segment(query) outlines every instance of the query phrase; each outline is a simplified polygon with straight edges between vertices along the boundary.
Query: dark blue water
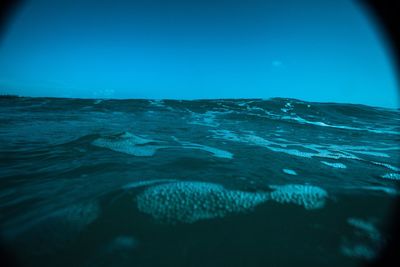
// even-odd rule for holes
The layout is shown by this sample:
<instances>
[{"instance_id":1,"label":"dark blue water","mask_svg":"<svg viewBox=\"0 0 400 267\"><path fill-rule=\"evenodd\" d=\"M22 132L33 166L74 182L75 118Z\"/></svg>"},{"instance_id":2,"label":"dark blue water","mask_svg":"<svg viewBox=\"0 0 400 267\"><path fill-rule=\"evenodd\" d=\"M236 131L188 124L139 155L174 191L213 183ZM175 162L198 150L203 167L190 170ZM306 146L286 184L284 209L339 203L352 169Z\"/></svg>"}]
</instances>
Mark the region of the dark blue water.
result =
<instances>
[{"instance_id":1,"label":"dark blue water","mask_svg":"<svg viewBox=\"0 0 400 267\"><path fill-rule=\"evenodd\" d=\"M400 126L399 110L386 109L359 105L313 103L281 98L265 100L258 99L183 101L59 99L43 98L0 98L0 224L2 243L22 266L355 266L375 259L390 238L388 230L393 203L399 193L397 188L400 178L399 154Z\"/></svg>"}]
</instances>

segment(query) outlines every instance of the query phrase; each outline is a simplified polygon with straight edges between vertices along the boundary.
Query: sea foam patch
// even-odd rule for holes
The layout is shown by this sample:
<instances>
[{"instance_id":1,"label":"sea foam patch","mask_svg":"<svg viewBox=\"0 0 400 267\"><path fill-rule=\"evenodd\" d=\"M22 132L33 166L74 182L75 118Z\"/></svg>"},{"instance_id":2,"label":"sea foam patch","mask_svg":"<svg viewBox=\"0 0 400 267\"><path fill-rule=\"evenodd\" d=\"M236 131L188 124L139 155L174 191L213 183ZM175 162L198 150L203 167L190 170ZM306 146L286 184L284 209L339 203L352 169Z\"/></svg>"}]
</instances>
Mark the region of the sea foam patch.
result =
<instances>
[{"instance_id":1,"label":"sea foam patch","mask_svg":"<svg viewBox=\"0 0 400 267\"><path fill-rule=\"evenodd\" d=\"M347 219L347 224L352 227L355 231L351 237L352 238L347 237L344 239L340 248L341 251L345 256L369 260L376 258L381 247L381 235L377 228L369 221L359 218L351 217Z\"/></svg>"},{"instance_id":2,"label":"sea foam patch","mask_svg":"<svg viewBox=\"0 0 400 267\"><path fill-rule=\"evenodd\" d=\"M400 171L400 168L394 166L387 163L386 163L371 161L372 164L382 166L390 170L398 172Z\"/></svg>"},{"instance_id":3,"label":"sea foam patch","mask_svg":"<svg viewBox=\"0 0 400 267\"><path fill-rule=\"evenodd\" d=\"M385 179L395 180L399 181L400 179L400 174L398 173L387 173L381 176L381 177Z\"/></svg>"},{"instance_id":4,"label":"sea foam patch","mask_svg":"<svg viewBox=\"0 0 400 267\"><path fill-rule=\"evenodd\" d=\"M287 174L292 175L297 175L297 174L294 170L288 169L283 169L282 171Z\"/></svg>"},{"instance_id":5,"label":"sea foam patch","mask_svg":"<svg viewBox=\"0 0 400 267\"><path fill-rule=\"evenodd\" d=\"M301 124L315 125L318 126L333 128L346 130L355 131L365 131L378 134L388 134L399 135L399 131L394 131L391 129L384 128L380 129L372 129L368 127L362 128L343 125L333 125L318 121L311 121L303 118L297 115L293 116L281 116L281 119L295 121Z\"/></svg>"},{"instance_id":6,"label":"sea foam patch","mask_svg":"<svg viewBox=\"0 0 400 267\"><path fill-rule=\"evenodd\" d=\"M136 156L153 156L157 150L162 148L166 148L168 146L157 145L153 145L153 143L158 143L161 141L146 139L142 137L134 135L128 132L108 137L102 137L97 139L92 142L93 145L104 148L107 148L111 150Z\"/></svg>"},{"instance_id":7,"label":"sea foam patch","mask_svg":"<svg viewBox=\"0 0 400 267\"><path fill-rule=\"evenodd\" d=\"M168 223L193 223L200 220L218 218L222 218L230 214L245 212L250 210L256 206L267 201L269 197L268 193L256 193L233 190L229 190L218 184L202 182L177 182L152 186L137 196L137 205L139 210L144 213L148 214L158 221Z\"/></svg>"},{"instance_id":8,"label":"sea foam patch","mask_svg":"<svg viewBox=\"0 0 400 267\"><path fill-rule=\"evenodd\" d=\"M371 240L378 241L381 239L381 236L379 232L372 222L358 218L352 217L351 217L347 219L347 223L357 229L363 232L364 235L368 236Z\"/></svg>"},{"instance_id":9,"label":"sea foam patch","mask_svg":"<svg viewBox=\"0 0 400 267\"><path fill-rule=\"evenodd\" d=\"M338 163L336 162L334 163L330 162L322 161L320 162L328 166L335 168L341 169L345 169L348 167L344 164L342 163Z\"/></svg>"},{"instance_id":10,"label":"sea foam patch","mask_svg":"<svg viewBox=\"0 0 400 267\"><path fill-rule=\"evenodd\" d=\"M382 192L392 196L394 196L398 195L398 191L394 188L381 186L362 186L360 187L346 187L349 189L360 189L373 191L378 192Z\"/></svg>"},{"instance_id":11,"label":"sea foam patch","mask_svg":"<svg viewBox=\"0 0 400 267\"><path fill-rule=\"evenodd\" d=\"M210 130L214 135L215 137L219 137L226 140L239 142L242 141L241 138L239 138L237 134L231 131L227 130L226 130L220 129L222 130Z\"/></svg>"},{"instance_id":12,"label":"sea foam patch","mask_svg":"<svg viewBox=\"0 0 400 267\"><path fill-rule=\"evenodd\" d=\"M227 151L203 145L195 144L187 144L182 146L185 148L190 149L196 149L206 151L213 154L213 156L221 158L233 159L233 154Z\"/></svg>"},{"instance_id":13,"label":"sea foam patch","mask_svg":"<svg viewBox=\"0 0 400 267\"><path fill-rule=\"evenodd\" d=\"M212 147L204 145L188 142L183 141L179 141L175 136L174 139L174 140L178 142L182 145L183 148L188 149L193 149L202 150L210 153L214 155L213 156L221 158L233 159L233 154L227 151Z\"/></svg>"},{"instance_id":14,"label":"sea foam patch","mask_svg":"<svg viewBox=\"0 0 400 267\"><path fill-rule=\"evenodd\" d=\"M137 156L153 156L157 150L161 149L174 148L192 149L201 150L211 153L215 157L231 159L233 158L233 154L227 151L212 147L204 145L188 142L180 141L175 137L171 138L176 142L180 143L180 146L175 145L171 145L164 141L146 139L142 137L134 135L126 131L125 133L112 136L99 138L93 141L92 144L99 147L107 148L111 150L132 155Z\"/></svg>"},{"instance_id":15,"label":"sea foam patch","mask_svg":"<svg viewBox=\"0 0 400 267\"><path fill-rule=\"evenodd\" d=\"M339 145L327 145L307 144L295 142L273 136L269 136L268 139L258 136L254 132L244 133L238 133L228 130L218 129L220 130L209 130L213 133L212 137L229 141L245 143L266 148L274 152L278 152L287 154L293 156L305 158L315 158L313 157L338 160L339 159L352 159L367 162L387 168L393 171L400 171L400 169L387 163L383 163L379 162L366 160L355 154L379 157L389 157L389 155L380 151L388 151L398 149L391 147L377 147L361 146ZM324 164L335 168L339 168L343 169L347 167L344 163L333 163L325 161L320 161ZM293 148L290 148L290 146L302 147L305 148L301 150Z\"/></svg>"},{"instance_id":16,"label":"sea foam patch","mask_svg":"<svg viewBox=\"0 0 400 267\"><path fill-rule=\"evenodd\" d=\"M351 159L359 159L358 157L348 152L344 151L339 151L339 148L335 147L328 147L324 148L320 147L310 144L309 145L296 143L285 140L285 142L277 142L280 138L272 138L269 140L254 134L248 134L240 135L227 130L220 130L216 131L213 131L214 135L212 137L232 141L240 142L262 147L263 147L275 152L279 152L298 157L309 158L316 157L332 159L338 159L342 158ZM287 147L291 145L304 147L304 151L302 150Z\"/></svg>"},{"instance_id":17,"label":"sea foam patch","mask_svg":"<svg viewBox=\"0 0 400 267\"><path fill-rule=\"evenodd\" d=\"M165 104L163 100L161 99L156 99L152 100L149 100L149 104L155 107L165 107Z\"/></svg>"},{"instance_id":18,"label":"sea foam patch","mask_svg":"<svg viewBox=\"0 0 400 267\"><path fill-rule=\"evenodd\" d=\"M200 220L218 218L222 218L230 214L245 212L252 209L256 206L269 200L281 203L288 203L299 205L309 210L322 208L325 204L328 193L323 189L316 186L292 184L279 186L269 186L275 191L269 192L249 192L227 189L221 185L213 183L191 181L187 182L178 182L164 183L157 185L151 186L137 196L137 205L139 210L144 213L148 214L158 221L169 223L192 223Z\"/></svg>"},{"instance_id":19,"label":"sea foam patch","mask_svg":"<svg viewBox=\"0 0 400 267\"><path fill-rule=\"evenodd\" d=\"M273 186L269 187L275 190L270 193L270 199L279 203L283 203L294 204L302 206L306 209L310 210L315 209L319 209L324 207L328 193L323 189L319 187L310 185L288 184L290 185Z\"/></svg>"},{"instance_id":20,"label":"sea foam patch","mask_svg":"<svg viewBox=\"0 0 400 267\"><path fill-rule=\"evenodd\" d=\"M193 124L211 127L217 127L220 125L219 123L215 121L216 117L216 114L213 112L208 111L202 114L200 113L191 112L192 121L189 122L189 124Z\"/></svg>"},{"instance_id":21,"label":"sea foam patch","mask_svg":"<svg viewBox=\"0 0 400 267\"><path fill-rule=\"evenodd\" d=\"M203 113L198 113L190 111L191 116L192 120L187 123L191 124L194 124L211 127L219 127L221 123L217 122L217 117L233 113L235 111L223 109L225 110L223 111L214 111L216 110L211 111L209 110Z\"/></svg>"}]
</instances>

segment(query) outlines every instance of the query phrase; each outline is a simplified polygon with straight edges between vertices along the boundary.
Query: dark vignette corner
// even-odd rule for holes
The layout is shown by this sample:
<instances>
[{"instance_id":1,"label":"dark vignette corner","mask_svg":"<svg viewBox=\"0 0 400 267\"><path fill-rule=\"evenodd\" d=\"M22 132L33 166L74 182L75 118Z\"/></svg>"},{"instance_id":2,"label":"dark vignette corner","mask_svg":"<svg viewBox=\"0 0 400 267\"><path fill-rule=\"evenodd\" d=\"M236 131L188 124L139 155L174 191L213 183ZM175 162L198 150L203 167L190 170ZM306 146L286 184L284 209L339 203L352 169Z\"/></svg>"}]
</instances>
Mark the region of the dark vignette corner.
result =
<instances>
[{"instance_id":1,"label":"dark vignette corner","mask_svg":"<svg viewBox=\"0 0 400 267\"><path fill-rule=\"evenodd\" d=\"M372 17L376 22L378 29L381 30L381 35L386 38L387 44L393 58L394 67L396 68L395 73L397 76L398 101L400 101L400 92L399 88L400 84L399 80L400 62L400 28L398 18L398 13L400 9L400 2L391 0L359 0L360 3ZM366 266L400 266L400 261L399 249L400 247L400 231L399 227L400 223L400 199L398 198L395 204L392 216L390 228L391 232L391 238L377 260Z\"/></svg>"}]
</instances>

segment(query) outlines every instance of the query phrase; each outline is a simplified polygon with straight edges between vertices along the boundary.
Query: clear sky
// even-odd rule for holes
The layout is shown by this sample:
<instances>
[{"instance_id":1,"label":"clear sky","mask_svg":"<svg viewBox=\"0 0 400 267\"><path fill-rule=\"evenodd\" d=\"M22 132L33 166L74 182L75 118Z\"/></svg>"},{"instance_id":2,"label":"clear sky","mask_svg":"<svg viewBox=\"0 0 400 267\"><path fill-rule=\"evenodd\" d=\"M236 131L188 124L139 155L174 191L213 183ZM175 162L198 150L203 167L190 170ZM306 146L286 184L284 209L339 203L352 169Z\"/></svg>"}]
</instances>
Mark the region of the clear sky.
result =
<instances>
[{"instance_id":1,"label":"clear sky","mask_svg":"<svg viewBox=\"0 0 400 267\"><path fill-rule=\"evenodd\" d=\"M0 43L0 92L30 96L80 97L87 98L166 98L185 99L208 98L254 98L289 97L313 101L358 103L377 106L398 107L397 83L391 56L372 21L355 2L348 0L270 0L251 1L221 0L144 0L140 1L92 0L31 0L22 6L9 25L8 29Z\"/></svg>"}]
</instances>

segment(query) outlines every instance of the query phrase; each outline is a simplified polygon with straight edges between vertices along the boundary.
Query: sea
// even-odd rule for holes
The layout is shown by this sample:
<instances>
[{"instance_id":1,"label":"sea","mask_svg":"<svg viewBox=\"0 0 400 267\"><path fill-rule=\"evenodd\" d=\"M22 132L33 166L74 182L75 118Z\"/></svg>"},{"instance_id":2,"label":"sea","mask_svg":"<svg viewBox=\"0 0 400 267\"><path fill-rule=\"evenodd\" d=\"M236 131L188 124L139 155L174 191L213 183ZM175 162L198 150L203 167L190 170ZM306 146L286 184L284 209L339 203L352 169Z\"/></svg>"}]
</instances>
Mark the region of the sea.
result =
<instances>
[{"instance_id":1,"label":"sea","mask_svg":"<svg viewBox=\"0 0 400 267\"><path fill-rule=\"evenodd\" d=\"M400 193L400 110L354 104L320 103L284 98L260 99L224 99L202 100L89 99L0 97L0 246L10 260L18 266L288 266L358 266L375 260L391 239L390 228L394 204Z\"/></svg>"}]
</instances>

